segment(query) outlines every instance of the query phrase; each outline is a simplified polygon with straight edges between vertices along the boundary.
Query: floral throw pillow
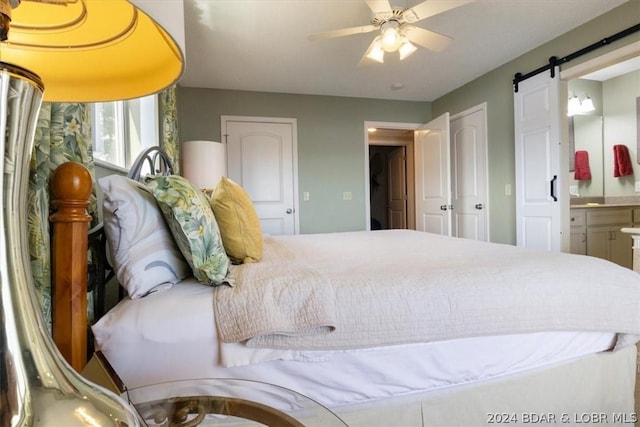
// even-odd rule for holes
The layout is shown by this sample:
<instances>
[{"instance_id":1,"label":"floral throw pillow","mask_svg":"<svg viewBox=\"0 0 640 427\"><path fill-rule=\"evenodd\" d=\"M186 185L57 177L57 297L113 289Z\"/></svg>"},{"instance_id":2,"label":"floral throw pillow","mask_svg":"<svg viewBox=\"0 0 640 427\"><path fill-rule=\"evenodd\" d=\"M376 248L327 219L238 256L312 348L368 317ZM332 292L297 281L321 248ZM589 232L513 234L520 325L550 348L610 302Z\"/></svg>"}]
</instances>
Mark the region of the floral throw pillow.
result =
<instances>
[{"instance_id":1,"label":"floral throw pillow","mask_svg":"<svg viewBox=\"0 0 640 427\"><path fill-rule=\"evenodd\" d=\"M148 176L143 181L148 185L160 207L171 232L180 250L192 269L194 275L201 283L209 285L234 284L229 269L230 261L225 251L215 217L206 196L186 179L177 175L168 176Z\"/></svg>"}]
</instances>

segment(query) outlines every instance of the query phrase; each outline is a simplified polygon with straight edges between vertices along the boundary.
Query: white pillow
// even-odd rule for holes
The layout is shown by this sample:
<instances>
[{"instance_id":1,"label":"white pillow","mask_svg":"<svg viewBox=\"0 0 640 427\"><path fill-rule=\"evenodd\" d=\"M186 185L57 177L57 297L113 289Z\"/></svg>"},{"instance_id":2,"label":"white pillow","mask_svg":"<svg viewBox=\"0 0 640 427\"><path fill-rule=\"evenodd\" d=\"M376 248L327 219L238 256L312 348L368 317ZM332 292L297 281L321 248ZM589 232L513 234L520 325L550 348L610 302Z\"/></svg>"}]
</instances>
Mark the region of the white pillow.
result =
<instances>
[{"instance_id":1,"label":"white pillow","mask_svg":"<svg viewBox=\"0 0 640 427\"><path fill-rule=\"evenodd\" d=\"M154 197L143 184L120 175L111 175L98 180L99 185L104 194L103 211L104 228L118 281L127 291L130 298L135 299L170 286L191 275L191 270L174 241Z\"/></svg>"}]
</instances>

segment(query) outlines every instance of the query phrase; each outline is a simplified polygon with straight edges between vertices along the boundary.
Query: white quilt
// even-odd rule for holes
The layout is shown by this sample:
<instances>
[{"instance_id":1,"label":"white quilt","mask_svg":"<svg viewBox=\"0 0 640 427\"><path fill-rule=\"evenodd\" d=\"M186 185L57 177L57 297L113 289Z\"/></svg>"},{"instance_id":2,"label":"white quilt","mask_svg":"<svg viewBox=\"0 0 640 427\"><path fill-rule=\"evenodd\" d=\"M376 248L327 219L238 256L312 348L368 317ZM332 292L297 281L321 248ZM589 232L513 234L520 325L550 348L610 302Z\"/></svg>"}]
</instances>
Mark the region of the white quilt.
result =
<instances>
[{"instance_id":1,"label":"white quilt","mask_svg":"<svg viewBox=\"0 0 640 427\"><path fill-rule=\"evenodd\" d=\"M599 331L640 336L640 274L597 258L561 253L538 252L508 245L473 241L408 230L378 231L265 237L265 253L262 262L233 267L238 282L235 287L215 288L214 307L219 336L223 342L243 342L253 347L312 349L348 349L479 336L546 331Z\"/></svg>"}]
</instances>

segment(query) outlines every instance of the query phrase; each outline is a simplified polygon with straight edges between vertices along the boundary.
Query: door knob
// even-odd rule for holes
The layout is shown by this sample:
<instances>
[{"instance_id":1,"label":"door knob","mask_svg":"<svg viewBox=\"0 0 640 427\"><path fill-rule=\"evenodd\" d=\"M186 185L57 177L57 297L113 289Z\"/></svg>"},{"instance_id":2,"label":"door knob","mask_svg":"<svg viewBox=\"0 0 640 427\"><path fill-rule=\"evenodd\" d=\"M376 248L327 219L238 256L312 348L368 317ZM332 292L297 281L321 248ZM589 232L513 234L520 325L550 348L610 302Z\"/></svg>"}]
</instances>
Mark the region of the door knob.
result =
<instances>
[{"instance_id":1,"label":"door knob","mask_svg":"<svg viewBox=\"0 0 640 427\"><path fill-rule=\"evenodd\" d=\"M289 214L293 213L293 209L289 208L286 210L287 215L288 214Z\"/></svg>"},{"instance_id":2,"label":"door knob","mask_svg":"<svg viewBox=\"0 0 640 427\"><path fill-rule=\"evenodd\" d=\"M480 210L484 209L483 208L483 204L479 203L475 205L475 209Z\"/></svg>"},{"instance_id":3,"label":"door knob","mask_svg":"<svg viewBox=\"0 0 640 427\"><path fill-rule=\"evenodd\" d=\"M440 208L440 210L445 211L448 209L446 203L445 205L441 205Z\"/></svg>"}]
</instances>

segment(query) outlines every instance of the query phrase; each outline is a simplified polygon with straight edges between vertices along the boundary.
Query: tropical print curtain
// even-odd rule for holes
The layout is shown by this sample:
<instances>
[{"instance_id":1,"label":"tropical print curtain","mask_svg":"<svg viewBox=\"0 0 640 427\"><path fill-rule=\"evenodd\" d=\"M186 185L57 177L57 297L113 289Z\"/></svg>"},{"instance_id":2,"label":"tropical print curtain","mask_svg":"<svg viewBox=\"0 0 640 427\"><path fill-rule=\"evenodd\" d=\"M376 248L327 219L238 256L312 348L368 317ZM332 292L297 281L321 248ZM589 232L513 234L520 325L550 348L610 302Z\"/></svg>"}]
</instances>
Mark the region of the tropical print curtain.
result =
<instances>
[{"instance_id":1,"label":"tropical print curtain","mask_svg":"<svg viewBox=\"0 0 640 427\"><path fill-rule=\"evenodd\" d=\"M46 323L50 325L51 319L51 274L50 251L50 228L48 219L50 214L50 179L53 171L61 164L68 161L76 161L85 165L94 176L94 170L90 124L90 106L86 104L72 103L43 103L38 120L30 169L27 213L28 215L30 254L31 264L36 290L43 312ZM95 183L88 210L93 217L92 225L97 224Z\"/></svg>"},{"instance_id":2,"label":"tropical print curtain","mask_svg":"<svg viewBox=\"0 0 640 427\"><path fill-rule=\"evenodd\" d=\"M172 86L159 94L159 107L161 118L161 140L160 145L169 156L174 166L174 173L180 174L180 153L178 127L176 99L176 87Z\"/></svg>"},{"instance_id":3,"label":"tropical print curtain","mask_svg":"<svg viewBox=\"0 0 640 427\"><path fill-rule=\"evenodd\" d=\"M37 125L30 171L28 198L28 215L30 256L36 291L46 323L51 327L51 281L50 226L49 222L50 208L50 180L52 173L60 164L70 161L76 161L85 165L94 178L94 186L87 212L92 216L91 228L99 223L91 130L91 105L76 103L43 103L39 116ZM159 93L160 119L162 134L160 146L169 154L178 174L179 162L179 146L176 99L176 86Z\"/></svg>"}]
</instances>

